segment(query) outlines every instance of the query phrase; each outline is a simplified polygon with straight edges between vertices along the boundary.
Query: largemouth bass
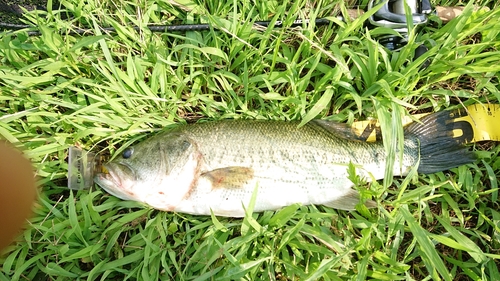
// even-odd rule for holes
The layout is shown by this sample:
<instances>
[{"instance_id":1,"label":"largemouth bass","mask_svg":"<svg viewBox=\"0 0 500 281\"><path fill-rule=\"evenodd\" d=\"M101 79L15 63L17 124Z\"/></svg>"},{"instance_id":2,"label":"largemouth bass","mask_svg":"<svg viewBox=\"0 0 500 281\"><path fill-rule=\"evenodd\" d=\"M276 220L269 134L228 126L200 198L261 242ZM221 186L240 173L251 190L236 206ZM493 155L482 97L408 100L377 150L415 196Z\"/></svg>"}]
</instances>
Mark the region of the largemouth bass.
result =
<instances>
[{"instance_id":1,"label":"largemouth bass","mask_svg":"<svg viewBox=\"0 0 500 281\"><path fill-rule=\"evenodd\" d=\"M360 202L358 192L352 189L353 184L348 178L347 170L350 163L355 164L357 174L369 180L383 179L386 165L386 152L381 142L370 143L359 141L346 125L329 121L315 120L301 127L295 122L244 120L233 120L199 123L180 127L160 133L134 146L126 148L120 156L105 165L106 173L97 174L94 181L111 194L122 199L139 201L161 210L201 215L215 215L233 217L242 217L254 191L258 190L254 211L275 210L294 203L307 204L320 204L339 209L351 210ZM420 122L414 122L405 128L404 150L402 159L397 158L394 164L394 176L404 176L419 163L418 173L432 173L448 169L474 161L474 155L452 138L452 129L448 124L451 119L450 112L441 112L426 116ZM370 208L376 204L369 200L366 204Z\"/></svg>"}]
</instances>

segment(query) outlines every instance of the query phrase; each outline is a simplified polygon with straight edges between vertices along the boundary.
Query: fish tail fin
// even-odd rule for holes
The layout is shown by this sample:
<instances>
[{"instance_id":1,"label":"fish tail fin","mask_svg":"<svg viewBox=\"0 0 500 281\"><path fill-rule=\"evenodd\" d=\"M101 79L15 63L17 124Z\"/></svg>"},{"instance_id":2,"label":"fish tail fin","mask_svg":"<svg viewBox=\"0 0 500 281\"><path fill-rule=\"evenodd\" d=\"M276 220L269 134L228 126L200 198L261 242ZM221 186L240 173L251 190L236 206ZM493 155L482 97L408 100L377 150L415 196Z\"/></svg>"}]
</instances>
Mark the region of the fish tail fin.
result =
<instances>
[{"instance_id":1,"label":"fish tail fin","mask_svg":"<svg viewBox=\"0 0 500 281\"><path fill-rule=\"evenodd\" d=\"M328 207L343 210L352 211L350 210L355 210L356 205L360 203L360 201L359 192L353 189L350 189L345 195L337 199L323 204L324 205ZM376 202L371 200L368 200L364 202L364 203L367 208L374 208L377 206Z\"/></svg>"},{"instance_id":2,"label":"fish tail fin","mask_svg":"<svg viewBox=\"0 0 500 281\"><path fill-rule=\"evenodd\" d=\"M411 136L415 137L419 140L420 150L420 163L418 169L418 173L429 174L446 170L466 164L474 162L476 158L474 153L463 145L467 140L463 136L459 138L454 137L454 130L462 130L463 135L472 131L469 123L465 124L470 126L467 128L463 127L463 122L455 122L456 114L452 111L443 111L425 116L418 122L414 122L405 128L405 136Z\"/></svg>"}]
</instances>

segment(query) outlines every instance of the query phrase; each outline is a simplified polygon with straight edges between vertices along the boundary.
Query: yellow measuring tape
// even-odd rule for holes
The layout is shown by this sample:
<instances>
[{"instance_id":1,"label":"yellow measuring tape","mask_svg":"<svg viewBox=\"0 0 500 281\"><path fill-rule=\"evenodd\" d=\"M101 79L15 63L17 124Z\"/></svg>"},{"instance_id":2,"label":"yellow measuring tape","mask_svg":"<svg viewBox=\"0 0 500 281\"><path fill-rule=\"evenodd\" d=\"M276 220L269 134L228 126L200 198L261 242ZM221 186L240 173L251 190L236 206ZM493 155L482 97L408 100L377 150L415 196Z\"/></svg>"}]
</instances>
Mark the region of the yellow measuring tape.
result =
<instances>
[{"instance_id":1,"label":"yellow measuring tape","mask_svg":"<svg viewBox=\"0 0 500 281\"><path fill-rule=\"evenodd\" d=\"M454 114L451 120L455 129L454 131L454 138L461 138L465 143L469 143L488 140L495 141L500 141L500 104L476 104L466 107L468 108L452 111L449 112ZM353 123L352 128L361 140L371 141L380 140L381 136L380 126L377 120L369 120L367 121L358 121ZM403 125L406 125L414 121L409 116L402 119ZM429 113L413 115L411 116L418 119L429 114Z\"/></svg>"}]
</instances>

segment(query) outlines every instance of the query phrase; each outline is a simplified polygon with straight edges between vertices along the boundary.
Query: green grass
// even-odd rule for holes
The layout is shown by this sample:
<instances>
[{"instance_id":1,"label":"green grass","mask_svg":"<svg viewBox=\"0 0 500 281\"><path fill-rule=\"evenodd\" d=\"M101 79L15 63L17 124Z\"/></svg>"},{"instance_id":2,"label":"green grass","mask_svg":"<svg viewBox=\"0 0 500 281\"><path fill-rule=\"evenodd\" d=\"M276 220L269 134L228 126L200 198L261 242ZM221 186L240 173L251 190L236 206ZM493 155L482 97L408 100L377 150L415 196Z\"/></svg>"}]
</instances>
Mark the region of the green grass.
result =
<instances>
[{"instance_id":1,"label":"green grass","mask_svg":"<svg viewBox=\"0 0 500 281\"><path fill-rule=\"evenodd\" d=\"M170 5L170 1L70 1L61 1L74 17L65 19L57 12L27 14L25 21L41 26L41 36L28 37L25 31L0 34L0 135L24 151L34 164L39 185L39 198L27 230L0 256L0 280L374 280L494 280L500 276L500 210L498 202L499 148L495 143L473 145L480 158L477 163L426 176L388 179L368 185L356 181L364 196L374 196L380 206L376 209L345 212L318 206L290 206L278 211L248 215L244 220L165 213L110 196L100 188L75 192L66 190L67 148L74 145L105 154L115 154L123 146L144 138L150 133L178 123L232 118L298 120L321 118L345 122L376 117L381 121L387 146L397 145L396 138L402 131L397 116L422 111L438 111L478 103L498 103L500 98L500 9L495 1L476 1L478 5L491 7L490 12L474 12L469 6L464 15L444 26L435 19L421 33L411 33L410 44L399 52L389 53L374 40L381 29L370 30L363 26L364 19L318 28L252 30L252 21L285 19L285 25L298 18L330 17L344 8L328 1L176 1L191 11ZM209 23L223 30L166 34L135 31L130 25L181 23ZM97 34L88 36L69 35L60 31L88 26ZM413 60L413 51L422 42L431 50L418 60ZM97 26L114 26L117 34L101 34ZM420 68L426 59L432 60L428 69ZM459 1L442 1L439 5L455 5Z\"/></svg>"}]
</instances>

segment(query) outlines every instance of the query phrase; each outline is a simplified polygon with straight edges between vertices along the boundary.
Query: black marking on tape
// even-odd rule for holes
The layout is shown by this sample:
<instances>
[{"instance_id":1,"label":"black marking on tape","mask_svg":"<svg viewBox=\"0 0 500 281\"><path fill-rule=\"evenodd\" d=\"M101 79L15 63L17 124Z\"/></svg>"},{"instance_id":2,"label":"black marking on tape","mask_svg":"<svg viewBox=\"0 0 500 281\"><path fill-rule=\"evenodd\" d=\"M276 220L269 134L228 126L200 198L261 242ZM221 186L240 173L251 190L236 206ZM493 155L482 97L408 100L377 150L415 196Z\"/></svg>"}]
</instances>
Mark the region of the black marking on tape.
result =
<instances>
[{"instance_id":1,"label":"black marking on tape","mask_svg":"<svg viewBox=\"0 0 500 281\"><path fill-rule=\"evenodd\" d=\"M375 131L376 141L378 141L382 140L381 128L374 123L369 123L365 128L362 133L359 137L359 139L363 141L367 141L371 134Z\"/></svg>"}]
</instances>

